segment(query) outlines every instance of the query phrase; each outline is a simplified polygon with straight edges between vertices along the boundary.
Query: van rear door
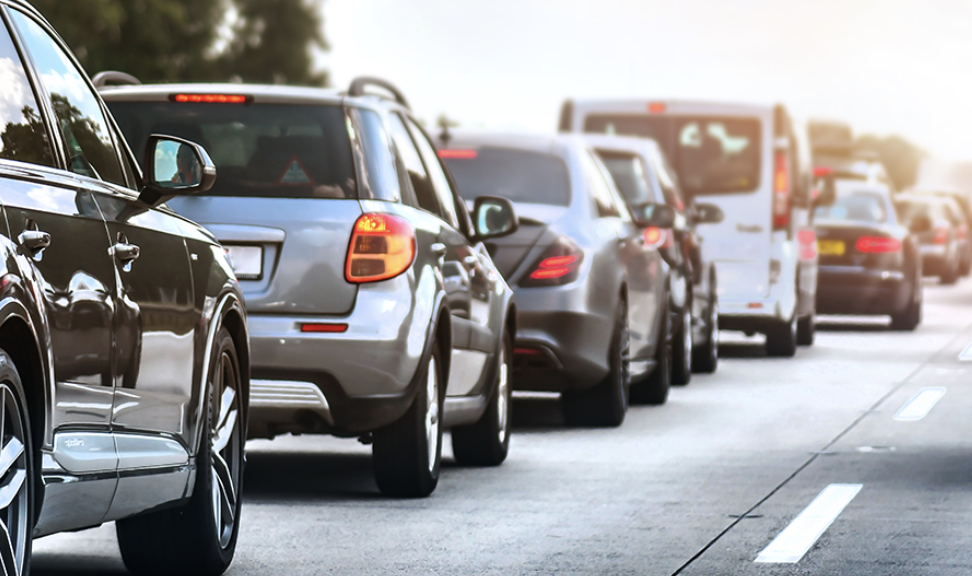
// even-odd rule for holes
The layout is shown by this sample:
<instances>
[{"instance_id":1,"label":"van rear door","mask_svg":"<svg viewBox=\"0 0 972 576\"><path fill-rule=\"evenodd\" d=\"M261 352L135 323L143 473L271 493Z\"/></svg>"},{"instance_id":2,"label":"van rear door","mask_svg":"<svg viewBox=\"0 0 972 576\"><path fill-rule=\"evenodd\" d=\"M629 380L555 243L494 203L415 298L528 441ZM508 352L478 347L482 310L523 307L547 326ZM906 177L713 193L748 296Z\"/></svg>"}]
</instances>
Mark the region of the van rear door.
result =
<instances>
[{"instance_id":1,"label":"van rear door","mask_svg":"<svg viewBox=\"0 0 972 576\"><path fill-rule=\"evenodd\" d=\"M772 108L766 107L672 101L658 102L613 103L609 110L601 107L585 111L578 106L577 113L584 132L639 136L654 138L663 149L677 172L683 190L698 201L715 204L723 210L725 217L721 223L700 225L698 229L704 240L705 256L716 263L720 296L723 301L761 300L769 295L773 227L772 212L773 167Z\"/></svg>"}]
</instances>

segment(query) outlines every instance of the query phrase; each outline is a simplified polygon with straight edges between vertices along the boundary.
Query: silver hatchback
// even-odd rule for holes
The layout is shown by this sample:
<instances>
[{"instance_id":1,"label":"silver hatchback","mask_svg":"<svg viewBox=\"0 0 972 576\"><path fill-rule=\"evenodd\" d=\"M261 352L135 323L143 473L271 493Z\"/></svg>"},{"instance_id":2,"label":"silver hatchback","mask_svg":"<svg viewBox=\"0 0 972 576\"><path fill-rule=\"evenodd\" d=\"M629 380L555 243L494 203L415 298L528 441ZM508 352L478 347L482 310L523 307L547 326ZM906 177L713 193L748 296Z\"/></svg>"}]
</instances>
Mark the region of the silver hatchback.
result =
<instances>
[{"instance_id":1,"label":"silver hatchback","mask_svg":"<svg viewBox=\"0 0 972 576\"><path fill-rule=\"evenodd\" d=\"M432 492L438 480L442 429L452 426L454 454L461 463L495 465L505 460L509 443L510 370L515 317L512 294L481 241L514 232L519 224L508 200L483 198L471 221L427 134L412 117L404 98L390 84L362 78L345 94L333 90L251 85L164 85L103 88L102 93L134 148L139 151L151 133L170 133L205 143L220 171L216 185L205 195L171 201L171 208L204 224L221 242L231 258L245 296L249 316L253 375L249 436L269 438L286 433L326 433L372 441L378 485L387 495L422 496ZM395 98L365 94L376 86Z\"/></svg>"}]
</instances>

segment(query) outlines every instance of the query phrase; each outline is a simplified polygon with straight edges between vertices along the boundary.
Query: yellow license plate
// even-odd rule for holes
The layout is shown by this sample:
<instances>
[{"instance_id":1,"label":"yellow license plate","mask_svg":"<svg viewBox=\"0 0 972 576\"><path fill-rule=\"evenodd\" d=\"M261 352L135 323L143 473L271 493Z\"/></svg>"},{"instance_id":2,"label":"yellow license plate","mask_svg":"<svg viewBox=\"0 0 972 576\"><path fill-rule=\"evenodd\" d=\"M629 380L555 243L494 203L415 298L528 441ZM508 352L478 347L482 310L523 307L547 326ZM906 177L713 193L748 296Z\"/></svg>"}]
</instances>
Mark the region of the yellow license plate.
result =
<instances>
[{"instance_id":1,"label":"yellow license plate","mask_svg":"<svg viewBox=\"0 0 972 576\"><path fill-rule=\"evenodd\" d=\"M843 241L833 240L818 240L818 253L821 255L843 256L845 252L845 244Z\"/></svg>"}]
</instances>

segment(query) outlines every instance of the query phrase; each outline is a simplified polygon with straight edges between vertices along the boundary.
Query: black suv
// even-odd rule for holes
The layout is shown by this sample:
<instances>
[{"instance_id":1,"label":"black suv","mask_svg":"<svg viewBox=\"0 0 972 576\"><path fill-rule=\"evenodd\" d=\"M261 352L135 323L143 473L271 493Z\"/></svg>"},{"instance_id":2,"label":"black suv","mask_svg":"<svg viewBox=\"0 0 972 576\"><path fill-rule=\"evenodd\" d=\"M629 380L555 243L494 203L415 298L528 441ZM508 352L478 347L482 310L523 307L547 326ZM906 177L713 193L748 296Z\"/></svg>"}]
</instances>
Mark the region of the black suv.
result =
<instances>
[{"instance_id":1,"label":"black suv","mask_svg":"<svg viewBox=\"0 0 972 576\"><path fill-rule=\"evenodd\" d=\"M123 559L132 572L221 574L232 560L238 533L249 381L249 348L242 294L222 248L208 232L160 205L169 198L206 190L215 180L216 170L205 150L190 141L151 135L144 176L94 87L62 41L37 12L21 0L0 0L0 64L5 82L0 87L0 371L0 523L7 538L0 538L0 561L6 574L28 573L32 538L115 521Z\"/></svg>"}]
</instances>

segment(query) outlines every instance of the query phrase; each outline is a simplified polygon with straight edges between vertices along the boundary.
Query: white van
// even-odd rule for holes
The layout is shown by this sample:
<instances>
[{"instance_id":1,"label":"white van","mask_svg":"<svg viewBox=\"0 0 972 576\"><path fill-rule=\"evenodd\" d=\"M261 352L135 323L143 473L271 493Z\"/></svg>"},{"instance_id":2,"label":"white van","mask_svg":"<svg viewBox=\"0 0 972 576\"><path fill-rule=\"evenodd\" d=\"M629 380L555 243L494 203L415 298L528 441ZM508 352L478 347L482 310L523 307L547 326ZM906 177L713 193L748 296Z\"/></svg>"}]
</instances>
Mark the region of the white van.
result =
<instances>
[{"instance_id":1,"label":"white van","mask_svg":"<svg viewBox=\"0 0 972 576\"><path fill-rule=\"evenodd\" d=\"M722 329L766 334L766 353L775 356L793 356L798 344L807 345L813 342L817 269L816 239L810 219L812 176L809 148L803 130L797 130L785 108L778 104L745 104L676 100L591 100L566 102L561 110L560 130L651 137L661 145L678 174L685 193L721 207L725 215L723 222L700 226L707 258L716 263L718 277L719 321Z\"/></svg>"}]
</instances>

